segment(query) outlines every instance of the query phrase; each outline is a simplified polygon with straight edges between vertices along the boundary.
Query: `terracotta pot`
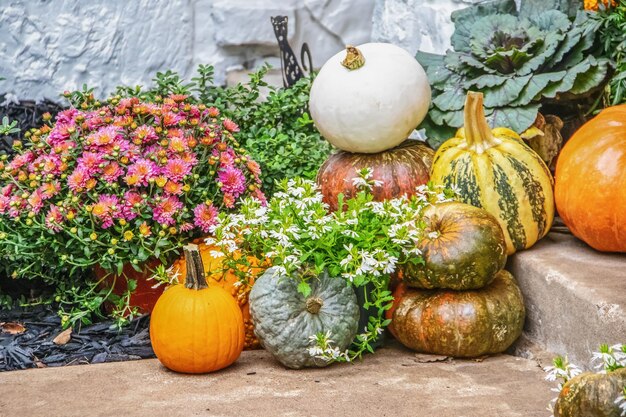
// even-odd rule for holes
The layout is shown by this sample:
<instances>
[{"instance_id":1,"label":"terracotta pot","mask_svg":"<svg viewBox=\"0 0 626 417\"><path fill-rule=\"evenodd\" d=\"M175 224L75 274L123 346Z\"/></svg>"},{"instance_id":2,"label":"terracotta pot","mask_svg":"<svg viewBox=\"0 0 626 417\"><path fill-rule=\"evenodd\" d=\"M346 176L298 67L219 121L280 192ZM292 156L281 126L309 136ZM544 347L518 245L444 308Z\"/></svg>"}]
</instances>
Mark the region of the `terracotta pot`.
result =
<instances>
[{"instance_id":1,"label":"terracotta pot","mask_svg":"<svg viewBox=\"0 0 626 417\"><path fill-rule=\"evenodd\" d=\"M108 288L113 287L113 293L119 296L123 295L127 288L127 279L132 279L137 281L137 287L130 297L130 305L138 307L141 313L146 314L151 313L156 302L165 289L163 285L153 289L154 281L148 281L148 278L154 273L152 272L161 262L157 259L153 259L144 264L141 272L136 271L130 264L126 264L123 269L121 276L116 276L112 273L106 271L97 264L94 268L94 272L97 279L102 281L101 285ZM109 313L113 310L113 306L109 303L105 303L105 308Z\"/></svg>"}]
</instances>

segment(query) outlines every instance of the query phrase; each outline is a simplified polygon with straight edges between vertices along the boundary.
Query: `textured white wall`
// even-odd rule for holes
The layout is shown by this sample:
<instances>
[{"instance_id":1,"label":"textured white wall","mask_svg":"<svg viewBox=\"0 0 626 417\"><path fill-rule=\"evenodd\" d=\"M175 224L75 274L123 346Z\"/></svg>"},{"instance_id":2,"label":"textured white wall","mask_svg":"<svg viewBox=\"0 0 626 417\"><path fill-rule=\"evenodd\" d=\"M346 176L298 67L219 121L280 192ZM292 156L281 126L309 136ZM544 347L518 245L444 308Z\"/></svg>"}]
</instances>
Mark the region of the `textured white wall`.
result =
<instances>
[{"instance_id":1,"label":"textured white wall","mask_svg":"<svg viewBox=\"0 0 626 417\"><path fill-rule=\"evenodd\" d=\"M85 83L96 88L97 94L108 94L119 84L134 85L148 85L157 71L174 70L186 77L193 76L197 65L202 63L215 65L217 82L224 82L228 70L257 67L266 61L279 68L278 51L269 16L280 14L289 16L290 43L298 55L302 41L309 43L315 65L319 66L347 43L364 43L370 40L374 0L36 0L2 0L0 10L0 75L7 80L0 81L0 93L7 93L8 99L57 99L63 90L79 88Z\"/></svg>"}]
</instances>

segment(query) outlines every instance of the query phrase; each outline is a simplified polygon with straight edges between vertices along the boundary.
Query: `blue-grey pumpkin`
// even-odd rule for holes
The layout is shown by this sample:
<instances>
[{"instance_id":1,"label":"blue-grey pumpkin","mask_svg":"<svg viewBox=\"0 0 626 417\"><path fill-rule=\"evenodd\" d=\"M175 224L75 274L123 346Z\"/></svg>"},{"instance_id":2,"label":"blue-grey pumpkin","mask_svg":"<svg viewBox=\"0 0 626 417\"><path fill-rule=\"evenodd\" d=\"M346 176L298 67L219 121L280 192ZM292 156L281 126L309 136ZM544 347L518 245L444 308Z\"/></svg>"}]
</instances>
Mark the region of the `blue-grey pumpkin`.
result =
<instances>
[{"instance_id":1,"label":"blue-grey pumpkin","mask_svg":"<svg viewBox=\"0 0 626 417\"><path fill-rule=\"evenodd\" d=\"M297 281L287 276L279 274L275 268L270 268L256 281L249 295L250 312L255 326L255 333L264 348L286 367L296 369L307 367L324 367L327 363L323 360L311 355L308 350L316 344L309 338L319 333L330 332L333 345L342 351L348 347L356 336L359 316L359 309L354 291L343 279L329 277L326 272L316 279L310 280L311 292L307 297L298 292Z\"/></svg>"}]
</instances>

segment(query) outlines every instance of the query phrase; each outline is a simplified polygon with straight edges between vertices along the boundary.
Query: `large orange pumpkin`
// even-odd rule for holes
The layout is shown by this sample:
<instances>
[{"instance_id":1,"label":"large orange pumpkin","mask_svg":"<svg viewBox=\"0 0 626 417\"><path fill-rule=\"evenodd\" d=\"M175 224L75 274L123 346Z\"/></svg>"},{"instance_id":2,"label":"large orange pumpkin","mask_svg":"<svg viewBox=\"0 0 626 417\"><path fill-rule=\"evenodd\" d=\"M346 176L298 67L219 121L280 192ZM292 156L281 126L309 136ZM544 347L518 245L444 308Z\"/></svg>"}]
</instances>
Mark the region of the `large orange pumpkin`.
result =
<instances>
[{"instance_id":1,"label":"large orange pumpkin","mask_svg":"<svg viewBox=\"0 0 626 417\"><path fill-rule=\"evenodd\" d=\"M242 314L238 305L228 292L218 285L207 285L203 265L197 245L191 244L184 247L186 265L185 283L172 286L161 295L152 312L150 326L150 337L154 352L163 365L172 370L185 373L205 373L219 370L232 364L242 353L244 342L244 330Z\"/></svg>"},{"instance_id":2,"label":"large orange pumpkin","mask_svg":"<svg viewBox=\"0 0 626 417\"><path fill-rule=\"evenodd\" d=\"M555 177L555 199L558 212L573 234L597 250L611 252L626 252L626 104L605 109L597 116L582 126L567 142L563 148L557 162Z\"/></svg>"},{"instance_id":3,"label":"large orange pumpkin","mask_svg":"<svg viewBox=\"0 0 626 417\"><path fill-rule=\"evenodd\" d=\"M233 271L225 270L223 263L223 258L216 258L211 255L211 251L220 251L219 247L206 245L201 238L193 242L198 245L207 280L210 285L219 285L227 291L234 297L241 309L243 317L245 330L245 337L244 350L260 349L260 344L254 333L254 326L250 315L248 299L250 290L255 278L263 272L264 268L256 267L260 264L256 258L248 257L248 263L252 266L249 270L249 274L248 285L241 283L236 275ZM183 257L174 262L172 272L179 273L181 277L186 276L186 262L184 257Z\"/></svg>"}]
</instances>

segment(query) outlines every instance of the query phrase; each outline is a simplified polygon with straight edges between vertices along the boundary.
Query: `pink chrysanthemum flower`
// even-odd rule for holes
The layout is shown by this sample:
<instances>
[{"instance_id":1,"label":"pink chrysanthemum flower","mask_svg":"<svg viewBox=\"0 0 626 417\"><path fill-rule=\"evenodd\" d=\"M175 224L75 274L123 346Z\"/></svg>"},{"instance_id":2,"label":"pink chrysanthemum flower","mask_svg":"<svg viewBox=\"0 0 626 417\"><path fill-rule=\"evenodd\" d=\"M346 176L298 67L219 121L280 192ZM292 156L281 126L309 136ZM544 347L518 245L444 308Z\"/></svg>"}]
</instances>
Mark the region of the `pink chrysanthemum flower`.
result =
<instances>
[{"instance_id":1,"label":"pink chrysanthemum flower","mask_svg":"<svg viewBox=\"0 0 626 417\"><path fill-rule=\"evenodd\" d=\"M15 187L14 184L7 184L7 185L3 187L0 191L0 194L5 197L9 197L12 193Z\"/></svg>"},{"instance_id":2,"label":"pink chrysanthemum flower","mask_svg":"<svg viewBox=\"0 0 626 417\"><path fill-rule=\"evenodd\" d=\"M225 207L229 208L233 208L235 205L235 198L232 194L228 193L224 193L223 198L223 203Z\"/></svg>"},{"instance_id":3,"label":"pink chrysanthemum flower","mask_svg":"<svg viewBox=\"0 0 626 417\"><path fill-rule=\"evenodd\" d=\"M136 178L136 183L129 183L128 178L126 182L130 185L142 185L144 186L148 184L149 179L158 176L159 170L155 163L147 159L137 159L134 164L129 167L127 177Z\"/></svg>"},{"instance_id":4,"label":"pink chrysanthemum flower","mask_svg":"<svg viewBox=\"0 0 626 417\"><path fill-rule=\"evenodd\" d=\"M60 122L55 125L50 132L46 140L47 143L51 146L55 146L69 139L70 135L70 129L74 129L74 123L64 123Z\"/></svg>"},{"instance_id":5,"label":"pink chrysanthemum flower","mask_svg":"<svg viewBox=\"0 0 626 417\"><path fill-rule=\"evenodd\" d=\"M241 170L233 166L227 166L219 171L218 176L218 181L222 183L222 187L221 188L224 193L230 193L236 198L244 192L246 188L246 180L244 175Z\"/></svg>"},{"instance_id":6,"label":"pink chrysanthemum flower","mask_svg":"<svg viewBox=\"0 0 626 417\"><path fill-rule=\"evenodd\" d=\"M44 198L40 190L36 189L28 198L28 202L30 206L32 211L36 214L40 212L41 208L43 207L44 199Z\"/></svg>"},{"instance_id":7,"label":"pink chrysanthemum flower","mask_svg":"<svg viewBox=\"0 0 626 417\"><path fill-rule=\"evenodd\" d=\"M77 192L82 190L85 186L90 177L88 172L85 168L79 167L69 176L68 175L67 182L68 186L72 191Z\"/></svg>"},{"instance_id":8,"label":"pink chrysanthemum flower","mask_svg":"<svg viewBox=\"0 0 626 417\"><path fill-rule=\"evenodd\" d=\"M114 219L120 217L121 214L119 204L119 198L114 195L104 194L100 195L97 203L92 206L91 213L101 221L101 226L105 229L113 225Z\"/></svg>"},{"instance_id":9,"label":"pink chrysanthemum flower","mask_svg":"<svg viewBox=\"0 0 626 417\"><path fill-rule=\"evenodd\" d=\"M45 200L53 197L59 193L61 189L61 184L57 181L55 181L50 183L46 183L40 186L39 189L40 190L42 194L42 198Z\"/></svg>"},{"instance_id":10,"label":"pink chrysanthemum flower","mask_svg":"<svg viewBox=\"0 0 626 417\"><path fill-rule=\"evenodd\" d=\"M62 231L62 225L64 218L58 207L54 205L50 205L50 210L46 216L45 223L48 229L56 233Z\"/></svg>"},{"instance_id":11,"label":"pink chrysanthemum flower","mask_svg":"<svg viewBox=\"0 0 626 417\"><path fill-rule=\"evenodd\" d=\"M178 103L182 102L188 98L188 95L178 94L172 94L168 97L171 98L174 102Z\"/></svg>"},{"instance_id":12,"label":"pink chrysanthemum flower","mask_svg":"<svg viewBox=\"0 0 626 417\"><path fill-rule=\"evenodd\" d=\"M103 155L93 152L84 152L80 158L78 158L78 165L89 173L92 174L98 170L99 166L103 161Z\"/></svg>"},{"instance_id":13,"label":"pink chrysanthemum flower","mask_svg":"<svg viewBox=\"0 0 626 417\"><path fill-rule=\"evenodd\" d=\"M122 216L127 220L131 220L137 217L140 212L142 207L146 204L144 200L139 193L129 191L124 194L124 205L122 209Z\"/></svg>"},{"instance_id":14,"label":"pink chrysanthemum flower","mask_svg":"<svg viewBox=\"0 0 626 417\"><path fill-rule=\"evenodd\" d=\"M214 118L218 117L220 113L220 111L215 107L211 107L206 110L208 116Z\"/></svg>"},{"instance_id":15,"label":"pink chrysanthemum flower","mask_svg":"<svg viewBox=\"0 0 626 417\"><path fill-rule=\"evenodd\" d=\"M27 203L26 201L19 196L15 195L10 198L9 203L9 208L8 212L10 217L15 218L20 216Z\"/></svg>"},{"instance_id":16,"label":"pink chrysanthemum flower","mask_svg":"<svg viewBox=\"0 0 626 417\"><path fill-rule=\"evenodd\" d=\"M179 230L182 232L187 232L191 230L193 230L194 226L192 223L186 222L181 225L180 224Z\"/></svg>"},{"instance_id":17,"label":"pink chrysanthemum flower","mask_svg":"<svg viewBox=\"0 0 626 417\"><path fill-rule=\"evenodd\" d=\"M236 156L234 150L231 148L227 148L226 150L221 152L217 149L213 149L212 154L214 156L218 158L219 158L220 164L223 168L224 167L230 166L234 164L234 160Z\"/></svg>"},{"instance_id":18,"label":"pink chrysanthemum flower","mask_svg":"<svg viewBox=\"0 0 626 417\"><path fill-rule=\"evenodd\" d=\"M208 233L210 227L216 223L218 212L217 208L212 205L207 205L206 203L202 203L194 208L194 224L204 233Z\"/></svg>"},{"instance_id":19,"label":"pink chrysanthemum flower","mask_svg":"<svg viewBox=\"0 0 626 417\"><path fill-rule=\"evenodd\" d=\"M70 124L74 124L74 120L79 113L80 113L77 109L73 108L72 108L65 110L58 113L56 117L57 124L59 123Z\"/></svg>"},{"instance_id":20,"label":"pink chrysanthemum flower","mask_svg":"<svg viewBox=\"0 0 626 417\"><path fill-rule=\"evenodd\" d=\"M235 122L228 118L225 118L223 122L223 125L225 129L232 133L240 132L239 131L239 127Z\"/></svg>"},{"instance_id":21,"label":"pink chrysanthemum flower","mask_svg":"<svg viewBox=\"0 0 626 417\"><path fill-rule=\"evenodd\" d=\"M10 198L7 196L0 196L0 214L4 214L8 209L9 208Z\"/></svg>"},{"instance_id":22,"label":"pink chrysanthemum flower","mask_svg":"<svg viewBox=\"0 0 626 417\"><path fill-rule=\"evenodd\" d=\"M168 126L172 126L177 125L180 121L184 119L184 116L180 114L171 112L167 111L169 112L163 112L162 116L161 116L163 124L163 125Z\"/></svg>"},{"instance_id":23,"label":"pink chrysanthemum flower","mask_svg":"<svg viewBox=\"0 0 626 417\"><path fill-rule=\"evenodd\" d=\"M261 173L260 165L255 161L253 160L248 160L246 165L247 165L248 170L252 173L256 180L257 179L258 179Z\"/></svg>"},{"instance_id":24,"label":"pink chrysanthemum flower","mask_svg":"<svg viewBox=\"0 0 626 417\"><path fill-rule=\"evenodd\" d=\"M178 182L182 180L187 175L191 173L192 166L188 163L179 158L175 158L169 160L163 170L163 173L169 180Z\"/></svg>"},{"instance_id":25,"label":"pink chrysanthemum flower","mask_svg":"<svg viewBox=\"0 0 626 417\"><path fill-rule=\"evenodd\" d=\"M253 193L253 197L261 202L263 206L266 206L267 204L267 200L265 195L261 190L261 189L257 187L254 191Z\"/></svg>"},{"instance_id":26,"label":"pink chrysanthemum flower","mask_svg":"<svg viewBox=\"0 0 626 417\"><path fill-rule=\"evenodd\" d=\"M133 132L132 137L134 139L138 139L142 143L150 143L158 139L158 135L156 133L155 129L151 126L145 125L141 125Z\"/></svg>"},{"instance_id":27,"label":"pink chrysanthemum flower","mask_svg":"<svg viewBox=\"0 0 626 417\"><path fill-rule=\"evenodd\" d=\"M163 199L158 203L156 205L153 210L153 216L154 220L160 224L169 226L175 223L173 216L179 211L183 208L183 203L179 201L178 197L172 196Z\"/></svg>"},{"instance_id":28,"label":"pink chrysanthemum flower","mask_svg":"<svg viewBox=\"0 0 626 417\"><path fill-rule=\"evenodd\" d=\"M183 192L183 185L180 183L172 181L168 181L165 185L164 187L164 191L169 194L176 195L181 195Z\"/></svg>"},{"instance_id":29,"label":"pink chrysanthemum flower","mask_svg":"<svg viewBox=\"0 0 626 417\"><path fill-rule=\"evenodd\" d=\"M116 182L119 177L123 175L124 171L117 162L109 162L102 170L102 177L106 182L111 183Z\"/></svg>"},{"instance_id":30,"label":"pink chrysanthemum flower","mask_svg":"<svg viewBox=\"0 0 626 417\"><path fill-rule=\"evenodd\" d=\"M96 132L89 135L87 139L89 140L91 144L100 147L109 145L113 143L118 137L120 132L120 128L116 126L107 125L98 129Z\"/></svg>"},{"instance_id":31,"label":"pink chrysanthemum flower","mask_svg":"<svg viewBox=\"0 0 626 417\"><path fill-rule=\"evenodd\" d=\"M8 165L11 170L15 170L19 169L35 160L35 155L32 151L28 151L24 153L16 156Z\"/></svg>"}]
</instances>

